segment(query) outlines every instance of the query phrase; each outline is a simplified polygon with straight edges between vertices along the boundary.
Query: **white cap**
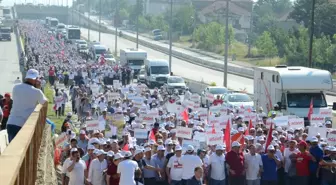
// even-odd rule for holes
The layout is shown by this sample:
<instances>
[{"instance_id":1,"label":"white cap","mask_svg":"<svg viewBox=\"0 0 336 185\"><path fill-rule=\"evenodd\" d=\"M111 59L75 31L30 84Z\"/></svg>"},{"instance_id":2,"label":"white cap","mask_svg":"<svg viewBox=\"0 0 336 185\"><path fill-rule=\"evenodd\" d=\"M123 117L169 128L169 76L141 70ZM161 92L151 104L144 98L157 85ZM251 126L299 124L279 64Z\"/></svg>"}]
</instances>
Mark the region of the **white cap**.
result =
<instances>
[{"instance_id":1,"label":"white cap","mask_svg":"<svg viewBox=\"0 0 336 185\"><path fill-rule=\"evenodd\" d=\"M93 150L96 149L93 145L89 144L87 149L89 150Z\"/></svg>"},{"instance_id":2,"label":"white cap","mask_svg":"<svg viewBox=\"0 0 336 185\"><path fill-rule=\"evenodd\" d=\"M118 153L114 154L114 160L120 159L124 157L121 153Z\"/></svg>"},{"instance_id":3,"label":"white cap","mask_svg":"<svg viewBox=\"0 0 336 185\"><path fill-rule=\"evenodd\" d=\"M312 137L310 140L310 142L318 142L318 141L317 137Z\"/></svg>"},{"instance_id":4,"label":"white cap","mask_svg":"<svg viewBox=\"0 0 336 185\"><path fill-rule=\"evenodd\" d=\"M82 135L86 135L86 132L84 130L80 130L80 134Z\"/></svg>"},{"instance_id":5,"label":"white cap","mask_svg":"<svg viewBox=\"0 0 336 185\"><path fill-rule=\"evenodd\" d=\"M326 122L325 120L325 125L329 125L333 123L329 120L327 120Z\"/></svg>"},{"instance_id":6,"label":"white cap","mask_svg":"<svg viewBox=\"0 0 336 185\"><path fill-rule=\"evenodd\" d=\"M150 140L149 143L150 145L154 145L155 143L155 141L154 140Z\"/></svg>"},{"instance_id":7,"label":"white cap","mask_svg":"<svg viewBox=\"0 0 336 185\"><path fill-rule=\"evenodd\" d=\"M95 143L100 144L100 141L96 138L92 138L89 140L89 144L91 144Z\"/></svg>"},{"instance_id":8,"label":"white cap","mask_svg":"<svg viewBox=\"0 0 336 185\"><path fill-rule=\"evenodd\" d=\"M187 151L194 151L194 147L192 145L188 145L187 147Z\"/></svg>"},{"instance_id":9,"label":"white cap","mask_svg":"<svg viewBox=\"0 0 336 185\"><path fill-rule=\"evenodd\" d=\"M244 130L244 128L243 127L239 127L238 130L239 132L243 132Z\"/></svg>"},{"instance_id":10,"label":"white cap","mask_svg":"<svg viewBox=\"0 0 336 185\"><path fill-rule=\"evenodd\" d=\"M77 148L73 148L69 151L72 152L77 152L79 150Z\"/></svg>"},{"instance_id":11,"label":"white cap","mask_svg":"<svg viewBox=\"0 0 336 185\"><path fill-rule=\"evenodd\" d=\"M165 145L173 144L172 140L171 139L167 139L165 142Z\"/></svg>"},{"instance_id":12,"label":"white cap","mask_svg":"<svg viewBox=\"0 0 336 185\"><path fill-rule=\"evenodd\" d=\"M26 79L34 79L34 80L38 78L39 76L39 72L37 70L33 69L29 69L26 74L25 80Z\"/></svg>"},{"instance_id":13,"label":"white cap","mask_svg":"<svg viewBox=\"0 0 336 185\"><path fill-rule=\"evenodd\" d=\"M336 152L336 147L331 146L329 149L330 152Z\"/></svg>"},{"instance_id":14,"label":"white cap","mask_svg":"<svg viewBox=\"0 0 336 185\"><path fill-rule=\"evenodd\" d=\"M113 157L114 156L114 152L112 151L108 151L107 154L108 157Z\"/></svg>"},{"instance_id":15,"label":"white cap","mask_svg":"<svg viewBox=\"0 0 336 185\"><path fill-rule=\"evenodd\" d=\"M238 141L234 141L233 143L232 141L232 146L230 147L240 147L241 145Z\"/></svg>"},{"instance_id":16,"label":"white cap","mask_svg":"<svg viewBox=\"0 0 336 185\"><path fill-rule=\"evenodd\" d=\"M267 148L267 150L275 150L275 147L273 145L269 145Z\"/></svg>"},{"instance_id":17,"label":"white cap","mask_svg":"<svg viewBox=\"0 0 336 185\"><path fill-rule=\"evenodd\" d=\"M134 155L136 155L144 152L143 151L142 149L136 149L134 153Z\"/></svg>"},{"instance_id":18,"label":"white cap","mask_svg":"<svg viewBox=\"0 0 336 185\"><path fill-rule=\"evenodd\" d=\"M163 145L159 145L157 148L158 151L162 151L166 150L164 146Z\"/></svg>"},{"instance_id":19,"label":"white cap","mask_svg":"<svg viewBox=\"0 0 336 185\"><path fill-rule=\"evenodd\" d=\"M98 155L99 154L99 150L97 149L96 148L93 152L93 154Z\"/></svg>"},{"instance_id":20,"label":"white cap","mask_svg":"<svg viewBox=\"0 0 336 185\"><path fill-rule=\"evenodd\" d=\"M216 145L215 151L216 150L224 150L224 146L222 145Z\"/></svg>"},{"instance_id":21,"label":"white cap","mask_svg":"<svg viewBox=\"0 0 336 185\"><path fill-rule=\"evenodd\" d=\"M150 147L146 147L144 151L145 152L151 151L151 148Z\"/></svg>"},{"instance_id":22,"label":"white cap","mask_svg":"<svg viewBox=\"0 0 336 185\"><path fill-rule=\"evenodd\" d=\"M97 154L96 155L98 156L106 154L106 152L102 150L98 150Z\"/></svg>"},{"instance_id":23,"label":"white cap","mask_svg":"<svg viewBox=\"0 0 336 185\"><path fill-rule=\"evenodd\" d=\"M125 151L124 153L124 157L131 157L132 155L133 154L129 151Z\"/></svg>"},{"instance_id":24,"label":"white cap","mask_svg":"<svg viewBox=\"0 0 336 185\"><path fill-rule=\"evenodd\" d=\"M94 129L93 134L97 134L101 132L99 130L95 130Z\"/></svg>"},{"instance_id":25,"label":"white cap","mask_svg":"<svg viewBox=\"0 0 336 185\"><path fill-rule=\"evenodd\" d=\"M175 151L181 151L182 149L183 148L179 145L178 145L176 146L175 147Z\"/></svg>"},{"instance_id":26,"label":"white cap","mask_svg":"<svg viewBox=\"0 0 336 185\"><path fill-rule=\"evenodd\" d=\"M68 112L67 115L69 117L73 116L72 115L72 112Z\"/></svg>"}]
</instances>

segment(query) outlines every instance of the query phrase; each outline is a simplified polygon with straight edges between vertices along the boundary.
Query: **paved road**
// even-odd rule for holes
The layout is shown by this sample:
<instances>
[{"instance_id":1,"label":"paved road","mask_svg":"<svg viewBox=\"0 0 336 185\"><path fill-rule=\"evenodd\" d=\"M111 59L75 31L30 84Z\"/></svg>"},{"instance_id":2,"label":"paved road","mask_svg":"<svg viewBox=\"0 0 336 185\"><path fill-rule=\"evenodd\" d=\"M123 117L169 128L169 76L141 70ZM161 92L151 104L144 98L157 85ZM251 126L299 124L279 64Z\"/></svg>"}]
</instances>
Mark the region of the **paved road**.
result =
<instances>
[{"instance_id":1,"label":"paved road","mask_svg":"<svg viewBox=\"0 0 336 185\"><path fill-rule=\"evenodd\" d=\"M12 32L11 37L12 35L12 40L10 41L0 41L0 70L1 68L0 77L0 94L3 94L7 92L11 92L14 85L14 82L18 76L21 79L20 65L19 64L18 54L15 35Z\"/></svg>"},{"instance_id":2,"label":"paved road","mask_svg":"<svg viewBox=\"0 0 336 185\"><path fill-rule=\"evenodd\" d=\"M213 70L196 65L190 63L177 58L173 57L172 62L172 69L173 73L180 76L198 81L202 81L202 80L206 83L216 82L217 85L223 85L223 73L215 70ZM228 87L235 90L246 89L249 93L253 93L253 80L234 75L228 74ZM109 47L111 51L114 51L115 35L102 33L101 36L101 43ZM146 47L139 45L140 48L146 50L150 58L157 58L169 60L168 55ZM128 40L118 37L118 52L122 48L135 48L136 44ZM91 40L95 40L98 41L98 32L91 30L90 35ZM82 36L87 38L87 29L82 28Z\"/></svg>"}]
</instances>

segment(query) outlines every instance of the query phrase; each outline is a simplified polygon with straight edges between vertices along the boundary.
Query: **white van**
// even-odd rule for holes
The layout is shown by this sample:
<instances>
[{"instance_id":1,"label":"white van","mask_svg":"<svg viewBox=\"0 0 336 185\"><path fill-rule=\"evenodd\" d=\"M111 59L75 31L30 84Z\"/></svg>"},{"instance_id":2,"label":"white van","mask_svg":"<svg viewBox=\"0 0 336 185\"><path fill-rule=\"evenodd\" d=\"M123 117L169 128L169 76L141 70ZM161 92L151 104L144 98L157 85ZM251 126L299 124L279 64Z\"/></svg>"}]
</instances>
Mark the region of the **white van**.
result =
<instances>
[{"instance_id":1,"label":"white van","mask_svg":"<svg viewBox=\"0 0 336 185\"><path fill-rule=\"evenodd\" d=\"M150 87L154 87L154 86L158 87L163 85L168 82L167 81L167 80L170 75L169 70L169 63L167 60L157 59L146 59L145 62L145 80L146 84Z\"/></svg>"},{"instance_id":2,"label":"white van","mask_svg":"<svg viewBox=\"0 0 336 185\"><path fill-rule=\"evenodd\" d=\"M329 71L304 67L298 66L290 66L280 65L282 66L268 67L259 67L254 69L254 102L256 107L262 107L266 111L271 110L274 104L279 104L282 112L286 115L296 115L305 118L306 122L311 100L313 100L314 113L318 113L320 108L327 108L327 104L325 92L331 90L333 87L332 77Z\"/></svg>"}]
</instances>

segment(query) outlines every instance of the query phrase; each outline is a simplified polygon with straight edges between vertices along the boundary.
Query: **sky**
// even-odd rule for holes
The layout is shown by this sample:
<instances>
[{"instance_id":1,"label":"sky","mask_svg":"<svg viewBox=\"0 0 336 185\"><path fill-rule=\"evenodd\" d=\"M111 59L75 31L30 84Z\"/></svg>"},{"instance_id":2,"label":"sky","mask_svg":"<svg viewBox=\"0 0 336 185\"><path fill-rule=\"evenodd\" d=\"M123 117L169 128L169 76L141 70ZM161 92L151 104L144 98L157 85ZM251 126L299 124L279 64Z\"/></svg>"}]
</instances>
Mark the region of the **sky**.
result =
<instances>
[{"instance_id":1,"label":"sky","mask_svg":"<svg viewBox=\"0 0 336 185\"><path fill-rule=\"evenodd\" d=\"M20 3L25 3L42 4L49 4L49 1L51 5L60 5L64 4L62 5L66 6L68 1L70 7L72 3L72 0L2 0L2 1L1 5L4 6L11 6L15 4L13 3L22 4Z\"/></svg>"}]
</instances>

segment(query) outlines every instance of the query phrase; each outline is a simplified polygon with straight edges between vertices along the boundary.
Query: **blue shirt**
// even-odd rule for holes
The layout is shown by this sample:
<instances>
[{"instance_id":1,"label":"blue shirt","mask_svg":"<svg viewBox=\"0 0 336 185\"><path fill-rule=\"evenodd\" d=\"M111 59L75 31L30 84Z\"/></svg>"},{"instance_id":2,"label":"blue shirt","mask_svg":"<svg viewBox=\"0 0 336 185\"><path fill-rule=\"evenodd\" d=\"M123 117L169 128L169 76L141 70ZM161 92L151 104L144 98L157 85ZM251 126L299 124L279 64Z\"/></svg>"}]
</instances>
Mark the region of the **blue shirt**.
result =
<instances>
[{"instance_id":1,"label":"blue shirt","mask_svg":"<svg viewBox=\"0 0 336 185\"><path fill-rule=\"evenodd\" d=\"M313 146L315 147L311 147L309 151L315 158L316 160L316 162L314 162L311 160L310 159L309 168L310 172L315 174L315 172L316 172L319 165L319 163L323 157L323 150L318 146Z\"/></svg>"},{"instance_id":2,"label":"blue shirt","mask_svg":"<svg viewBox=\"0 0 336 185\"><path fill-rule=\"evenodd\" d=\"M261 179L263 180L272 181L276 181L277 179L277 165L274 159L270 158L269 158L267 154L263 154L261 157L262 159L263 167L263 171ZM275 157L277 158L276 155Z\"/></svg>"}]
</instances>

